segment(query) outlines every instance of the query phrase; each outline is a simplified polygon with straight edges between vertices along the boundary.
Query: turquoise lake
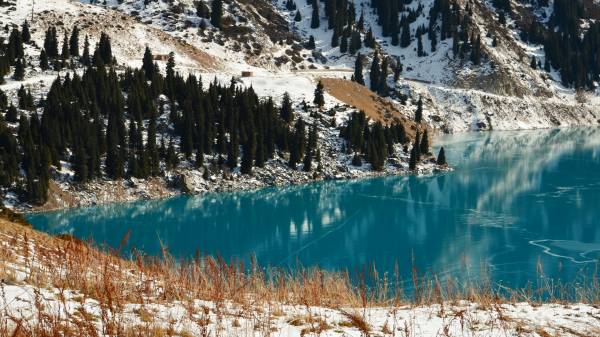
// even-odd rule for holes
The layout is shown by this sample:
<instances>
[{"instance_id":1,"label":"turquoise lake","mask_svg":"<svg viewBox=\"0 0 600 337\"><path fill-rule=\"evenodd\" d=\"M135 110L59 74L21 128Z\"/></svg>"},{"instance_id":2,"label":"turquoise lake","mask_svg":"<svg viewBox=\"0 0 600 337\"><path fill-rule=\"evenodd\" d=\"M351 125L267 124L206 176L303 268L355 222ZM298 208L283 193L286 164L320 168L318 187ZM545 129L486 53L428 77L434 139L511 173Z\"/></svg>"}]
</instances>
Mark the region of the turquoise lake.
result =
<instances>
[{"instance_id":1,"label":"turquoise lake","mask_svg":"<svg viewBox=\"0 0 600 337\"><path fill-rule=\"evenodd\" d=\"M513 287L522 286L543 276L564 281L572 281L582 274L595 273L600 256L600 128L577 128L530 131L478 133L437 137L436 144L445 146L448 161L456 169L452 172L427 176L408 176L319 183L298 187L272 188L251 192L227 193L91 207L28 215L35 228L52 233L69 233L77 237L117 247L127 232L132 230L127 249L134 247L149 254L160 255L160 240L176 257L191 258L197 253L219 254L225 258L247 258L254 253L261 264L294 268L298 263L338 270L359 271L374 262L380 272L392 272L396 262L403 277L409 278L413 264L422 272L478 277L482 272L493 280Z\"/></svg>"}]
</instances>

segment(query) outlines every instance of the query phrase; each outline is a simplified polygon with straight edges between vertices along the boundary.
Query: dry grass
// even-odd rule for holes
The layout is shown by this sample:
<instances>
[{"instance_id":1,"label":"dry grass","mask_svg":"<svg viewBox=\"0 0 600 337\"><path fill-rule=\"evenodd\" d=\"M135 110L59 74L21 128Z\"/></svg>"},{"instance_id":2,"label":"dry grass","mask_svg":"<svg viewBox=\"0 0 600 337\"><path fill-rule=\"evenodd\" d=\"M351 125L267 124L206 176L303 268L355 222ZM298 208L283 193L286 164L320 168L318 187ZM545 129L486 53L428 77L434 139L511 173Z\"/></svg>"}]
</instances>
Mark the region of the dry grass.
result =
<instances>
[{"instance_id":1,"label":"dry grass","mask_svg":"<svg viewBox=\"0 0 600 337\"><path fill-rule=\"evenodd\" d=\"M154 311L149 306L156 304L179 303L186 308L188 319L205 335L218 335L216 330L211 333L209 327L237 329L241 321L253 321L253 329L268 334L273 329L271 322L279 318L285 319L290 325L301 326L306 334L318 334L333 328L326 320L310 313L313 307L332 308L339 311L347 321L342 323L356 328L365 336L374 330L365 319L366 308L408 306L439 305L439 315L448 315L443 304L467 300L494 311L500 304L518 301L572 301L600 304L600 288L595 278L586 286L573 287L552 285L535 290L528 289L520 290L494 289L490 283L461 285L451 280L441 282L437 278L424 275L413 269L413 292L408 296L400 291L402 287L389 283L386 277L380 278L374 268L356 284L351 281L347 273L330 272L314 268L299 268L294 272L259 267L253 259L249 266L240 261L226 261L217 257L197 257L189 261L177 261L164 250L162 258L149 258L138 254L130 259L121 259L119 250L107 253L79 240L67 236L53 237L24 226L0 219L0 276L6 284L32 285L37 289L56 289L58 297L66 309L67 298L80 304L75 313L54 309L48 305L41 290L36 290L32 307L36 317L22 318L3 310L3 293L0 292L0 336L96 336L99 331L108 336L160 336L185 335L176 322L164 321L157 323ZM132 327L125 322L127 306L132 304L138 305L134 312L139 319L139 326ZM284 317L288 312L282 309L281 305L300 306L307 309L302 316ZM84 304L92 300L101 309L95 313L90 312ZM209 301L214 307L198 307L197 300ZM453 313L455 319L462 319L463 313ZM224 321L225 316L233 317L230 321Z\"/></svg>"}]
</instances>

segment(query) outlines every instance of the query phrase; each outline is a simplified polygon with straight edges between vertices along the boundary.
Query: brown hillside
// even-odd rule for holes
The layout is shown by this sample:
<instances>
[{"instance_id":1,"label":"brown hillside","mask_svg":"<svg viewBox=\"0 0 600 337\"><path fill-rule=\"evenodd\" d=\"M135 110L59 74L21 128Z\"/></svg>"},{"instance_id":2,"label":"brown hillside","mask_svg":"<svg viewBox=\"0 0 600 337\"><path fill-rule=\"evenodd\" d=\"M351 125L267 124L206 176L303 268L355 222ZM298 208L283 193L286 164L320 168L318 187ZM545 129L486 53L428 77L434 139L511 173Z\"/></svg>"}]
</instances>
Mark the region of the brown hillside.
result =
<instances>
[{"instance_id":1,"label":"brown hillside","mask_svg":"<svg viewBox=\"0 0 600 337\"><path fill-rule=\"evenodd\" d=\"M384 124L390 124L398 122L402 122L406 127L408 135L413 137L417 126L413 121L395 107L394 104L379 96L366 87L355 82L349 80L338 78L320 78L328 94L345 103L359 110L364 111L367 116L373 120L382 122Z\"/></svg>"}]
</instances>

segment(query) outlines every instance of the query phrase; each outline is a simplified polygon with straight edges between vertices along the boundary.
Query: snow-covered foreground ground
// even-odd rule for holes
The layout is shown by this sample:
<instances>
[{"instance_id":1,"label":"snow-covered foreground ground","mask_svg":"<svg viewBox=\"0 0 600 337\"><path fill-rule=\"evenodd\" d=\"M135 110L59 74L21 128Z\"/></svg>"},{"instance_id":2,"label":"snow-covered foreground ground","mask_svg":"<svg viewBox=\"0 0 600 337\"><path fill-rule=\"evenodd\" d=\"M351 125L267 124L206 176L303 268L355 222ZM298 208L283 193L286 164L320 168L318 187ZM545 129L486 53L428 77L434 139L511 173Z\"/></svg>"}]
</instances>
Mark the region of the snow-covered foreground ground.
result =
<instances>
[{"instance_id":1,"label":"snow-covered foreground ground","mask_svg":"<svg viewBox=\"0 0 600 337\"><path fill-rule=\"evenodd\" d=\"M114 317L109 317L106 321L118 320L124 331L161 331L166 335L181 336L350 336L400 336L404 337L467 336L505 337L510 336L600 336L600 309L586 304L557 304L501 303L484 305L467 301L421 306L411 306L407 305L371 308L344 307L331 308L258 302L249 306L237 304L228 301L218 304L213 301L195 301L184 302L150 303L141 304L124 303ZM91 317L90 322L100 335L107 328L102 318L107 308L80 293L56 289L41 289L26 285L3 285L2 314L10 325L23 318L25 325L34 325L41 316L35 306L42 305L44 314L68 321Z\"/></svg>"}]
</instances>

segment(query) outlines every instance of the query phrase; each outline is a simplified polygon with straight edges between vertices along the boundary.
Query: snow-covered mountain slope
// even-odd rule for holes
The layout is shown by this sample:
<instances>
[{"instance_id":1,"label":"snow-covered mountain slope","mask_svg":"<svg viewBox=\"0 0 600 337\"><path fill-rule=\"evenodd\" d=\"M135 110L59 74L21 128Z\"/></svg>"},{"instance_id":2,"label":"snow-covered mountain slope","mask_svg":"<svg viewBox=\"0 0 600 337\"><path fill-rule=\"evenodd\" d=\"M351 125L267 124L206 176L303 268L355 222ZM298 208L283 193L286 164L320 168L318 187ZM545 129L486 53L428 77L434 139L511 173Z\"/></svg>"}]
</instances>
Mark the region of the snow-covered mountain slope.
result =
<instances>
[{"instance_id":1,"label":"snow-covered mountain slope","mask_svg":"<svg viewBox=\"0 0 600 337\"><path fill-rule=\"evenodd\" d=\"M46 27L57 24L68 30L77 25L94 45L102 30L111 36L115 55L120 63L127 66L140 66L144 47L149 46L155 54L164 55L175 51L178 72L200 74L207 78L217 77L224 82L246 70L253 75L240 79L244 84L253 86L257 93L280 98L287 90L295 101L310 101L317 80L324 77L351 78L356 55L340 51L340 47L331 47L332 30L327 28L324 2L319 2L322 25L318 28L311 28L311 3L303 0L294 3L302 19L295 21L296 11L287 10L284 2L233 0L225 3L222 29L213 28L208 17L199 16L199 6L209 11L211 2L207 0L149 1L142 0L74 1L67 0L41 1L16 0L13 5L0 9L2 21L17 26L26 19L30 21L34 43L25 50L30 63L35 65ZM434 127L447 132L454 132L475 129L517 129L579 124L595 124L599 121L595 113L600 103L596 93L582 94L562 86L557 72L531 68L530 63L532 56L541 61L545 58L543 46L525 43L520 36L521 23L509 17L505 26L498 24L498 13L489 1L456 1L463 12L468 8L473 30L480 35L483 61L476 66L467 58L456 58L453 54L452 38L441 39L433 52L431 42L424 34L422 45L425 56L418 56L417 28L428 25L430 9L435 5L435 0L413 0L404 8L420 14L410 26L411 44L404 48L392 45L390 37L384 37L371 2L365 0L355 3L357 16L363 14L365 31L360 34L363 39L368 28L373 30L378 52L390 56L393 64L401 63L404 69L397 82L389 81L392 92L390 99L408 118L414 114L418 97L425 96L424 119ZM552 2L540 10L513 0L515 18L533 17L546 22L551 14ZM363 45L359 51L364 57L364 76L369 87L369 67L375 50ZM28 71L25 82L30 84L53 79L47 72ZM314 37L316 47L313 51L305 48L310 35ZM1 89L17 89L21 84L8 82ZM326 100L332 105L345 103L329 95Z\"/></svg>"}]
</instances>

